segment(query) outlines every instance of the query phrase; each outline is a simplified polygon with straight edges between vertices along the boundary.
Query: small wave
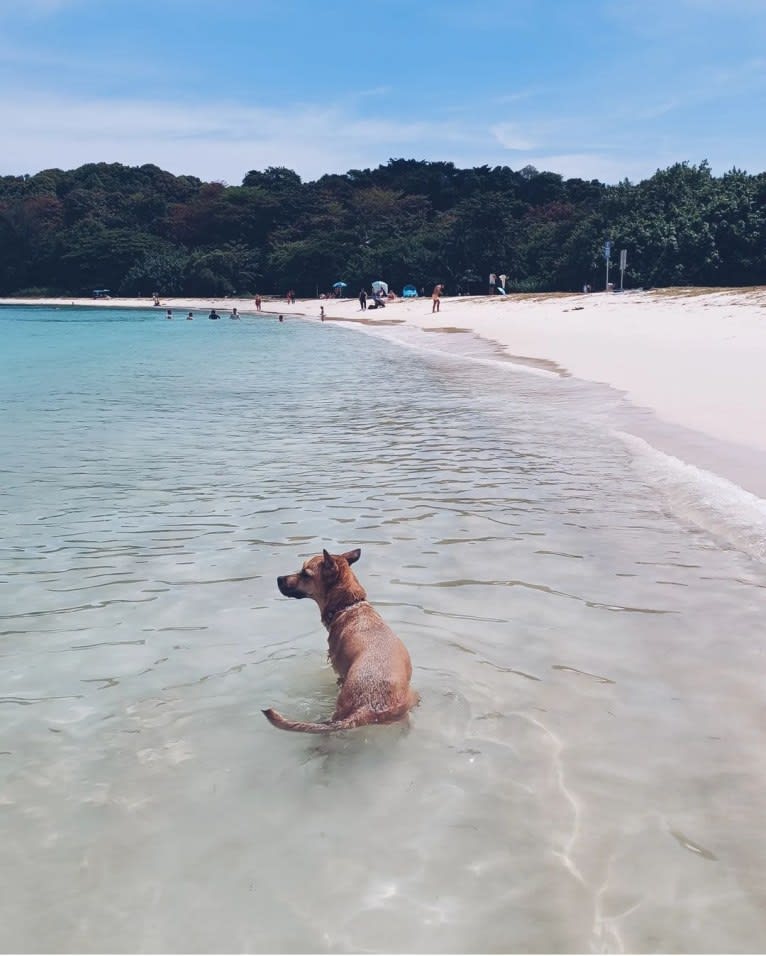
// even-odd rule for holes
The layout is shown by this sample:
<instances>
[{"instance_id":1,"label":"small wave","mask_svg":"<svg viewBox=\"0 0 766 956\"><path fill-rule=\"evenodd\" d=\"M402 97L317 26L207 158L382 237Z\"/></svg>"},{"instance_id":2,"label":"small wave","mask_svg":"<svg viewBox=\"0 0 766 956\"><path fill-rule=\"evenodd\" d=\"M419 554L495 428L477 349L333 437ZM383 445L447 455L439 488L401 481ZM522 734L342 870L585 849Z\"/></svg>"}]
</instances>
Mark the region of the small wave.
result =
<instances>
[{"instance_id":1,"label":"small wave","mask_svg":"<svg viewBox=\"0 0 766 956\"><path fill-rule=\"evenodd\" d=\"M569 373L548 360L512 355L494 341L486 339L467 329L426 329L405 325L388 326L372 325L351 322L339 323L344 326L412 349L418 352L438 357L515 370L548 379L567 377ZM421 333L430 333L428 344L421 337ZM454 336L461 340L458 345L451 341Z\"/></svg>"},{"instance_id":2,"label":"small wave","mask_svg":"<svg viewBox=\"0 0 766 956\"><path fill-rule=\"evenodd\" d=\"M654 485L661 489L672 511L679 517L696 525L730 546L762 561L766 561L766 501L727 479L659 451L644 440L619 430L617 434L634 456L640 472Z\"/></svg>"}]
</instances>

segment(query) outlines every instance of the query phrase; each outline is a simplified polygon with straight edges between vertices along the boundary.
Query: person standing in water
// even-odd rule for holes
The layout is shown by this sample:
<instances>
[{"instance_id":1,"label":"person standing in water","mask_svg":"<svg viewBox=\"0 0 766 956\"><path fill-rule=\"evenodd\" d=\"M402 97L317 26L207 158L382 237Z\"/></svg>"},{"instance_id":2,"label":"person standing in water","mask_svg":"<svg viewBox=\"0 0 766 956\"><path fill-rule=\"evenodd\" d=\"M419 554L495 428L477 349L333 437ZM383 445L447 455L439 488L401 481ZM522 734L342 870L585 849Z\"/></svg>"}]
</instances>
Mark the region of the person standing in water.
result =
<instances>
[{"instance_id":1,"label":"person standing in water","mask_svg":"<svg viewBox=\"0 0 766 956\"><path fill-rule=\"evenodd\" d=\"M240 319L240 315L239 315L236 307L234 307L232 311L231 318L231 319L235 320Z\"/></svg>"}]
</instances>

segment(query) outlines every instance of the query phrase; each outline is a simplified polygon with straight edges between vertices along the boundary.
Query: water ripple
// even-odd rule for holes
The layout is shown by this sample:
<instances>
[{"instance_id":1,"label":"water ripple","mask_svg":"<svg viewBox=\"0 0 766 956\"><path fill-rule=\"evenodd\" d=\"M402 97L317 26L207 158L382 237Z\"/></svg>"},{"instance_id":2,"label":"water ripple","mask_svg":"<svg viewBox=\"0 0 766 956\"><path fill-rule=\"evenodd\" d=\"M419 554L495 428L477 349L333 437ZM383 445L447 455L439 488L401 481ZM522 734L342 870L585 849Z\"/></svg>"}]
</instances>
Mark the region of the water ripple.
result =
<instances>
[{"instance_id":1,"label":"water ripple","mask_svg":"<svg viewBox=\"0 0 766 956\"><path fill-rule=\"evenodd\" d=\"M763 858L762 636L766 602L764 569L674 514L611 427L621 397L570 378L539 378L494 361L492 349L477 361L406 349L334 325L248 317L241 323L164 323L153 313L72 313L83 321L3 322L0 385L2 657L5 766L0 834L8 864L26 877L3 886L3 939L17 949L238 950L380 950L498 952L755 950L766 935L766 917L757 893ZM322 550L363 549L356 569L370 599L409 648L420 704L401 727L366 727L325 740L276 732L259 714L264 706L326 718L338 691L316 605L282 598L275 581ZM167 888L180 887L191 904L215 897L215 906L191 905L179 921ZM31 921L41 898L61 900ZM76 861L62 885L58 860ZM82 602L60 607L68 591Z\"/></svg>"}]
</instances>

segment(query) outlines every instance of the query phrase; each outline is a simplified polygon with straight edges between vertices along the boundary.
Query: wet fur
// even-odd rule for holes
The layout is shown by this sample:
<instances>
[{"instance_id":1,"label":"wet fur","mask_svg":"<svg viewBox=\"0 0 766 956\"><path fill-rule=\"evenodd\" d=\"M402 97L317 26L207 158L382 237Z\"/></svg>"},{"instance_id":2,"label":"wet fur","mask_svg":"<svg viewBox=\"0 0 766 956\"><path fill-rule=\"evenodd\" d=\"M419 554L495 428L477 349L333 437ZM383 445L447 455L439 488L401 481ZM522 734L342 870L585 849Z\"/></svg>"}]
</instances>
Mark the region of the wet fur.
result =
<instances>
[{"instance_id":1,"label":"wet fur","mask_svg":"<svg viewBox=\"0 0 766 956\"><path fill-rule=\"evenodd\" d=\"M391 723L401 719L418 703L419 697L410 687L412 668L407 648L367 600L365 591L349 567L360 558L360 549L340 555L330 555L327 551L308 560L298 573L279 577L277 581L280 592L288 597L313 599L318 604L323 622L328 630L328 656L339 677L341 688L332 718L328 722L317 723L290 720L271 708L263 711L268 720L279 729L310 733L327 733L377 723Z\"/></svg>"}]
</instances>

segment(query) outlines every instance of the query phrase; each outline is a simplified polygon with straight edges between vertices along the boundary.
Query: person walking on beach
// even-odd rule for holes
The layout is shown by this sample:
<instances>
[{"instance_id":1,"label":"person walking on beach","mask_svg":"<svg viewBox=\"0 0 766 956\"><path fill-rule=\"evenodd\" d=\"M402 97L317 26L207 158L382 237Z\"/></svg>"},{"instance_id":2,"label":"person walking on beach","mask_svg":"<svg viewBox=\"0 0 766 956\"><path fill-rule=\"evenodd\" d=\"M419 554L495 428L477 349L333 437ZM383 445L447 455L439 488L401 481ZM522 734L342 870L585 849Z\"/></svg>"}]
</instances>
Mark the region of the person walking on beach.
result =
<instances>
[{"instance_id":1,"label":"person walking on beach","mask_svg":"<svg viewBox=\"0 0 766 956\"><path fill-rule=\"evenodd\" d=\"M432 313L440 311L440 299L443 289L443 284L436 284L433 290L432 295Z\"/></svg>"},{"instance_id":2,"label":"person walking on beach","mask_svg":"<svg viewBox=\"0 0 766 956\"><path fill-rule=\"evenodd\" d=\"M323 323L325 320L325 313L324 306L320 306L320 318Z\"/></svg>"},{"instance_id":3,"label":"person walking on beach","mask_svg":"<svg viewBox=\"0 0 766 956\"><path fill-rule=\"evenodd\" d=\"M365 289L362 289L359 294L360 307L362 311L365 311L367 307L367 294Z\"/></svg>"},{"instance_id":4,"label":"person walking on beach","mask_svg":"<svg viewBox=\"0 0 766 956\"><path fill-rule=\"evenodd\" d=\"M255 299L255 303L256 309L259 313L261 310L262 300L260 294L256 294Z\"/></svg>"}]
</instances>

